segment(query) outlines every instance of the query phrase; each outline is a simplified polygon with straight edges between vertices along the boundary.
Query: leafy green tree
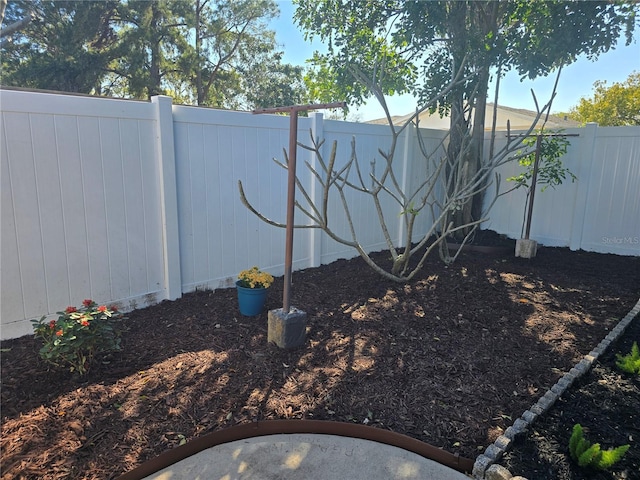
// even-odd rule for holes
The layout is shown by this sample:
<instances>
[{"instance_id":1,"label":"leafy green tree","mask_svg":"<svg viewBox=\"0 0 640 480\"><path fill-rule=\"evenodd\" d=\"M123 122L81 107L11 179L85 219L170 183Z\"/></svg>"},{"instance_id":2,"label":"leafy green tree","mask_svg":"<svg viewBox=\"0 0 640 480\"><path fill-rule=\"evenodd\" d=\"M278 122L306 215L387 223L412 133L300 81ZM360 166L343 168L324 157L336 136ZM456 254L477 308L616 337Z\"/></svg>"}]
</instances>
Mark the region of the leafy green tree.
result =
<instances>
[{"instance_id":1,"label":"leafy green tree","mask_svg":"<svg viewBox=\"0 0 640 480\"><path fill-rule=\"evenodd\" d=\"M304 67L281 63L283 52L269 53L256 57L257 61L245 68L241 67L237 68L241 75L242 94L238 96L239 108L250 109L264 108L293 105L307 102L307 92L304 80Z\"/></svg>"},{"instance_id":2,"label":"leafy green tree","mask_svg":"<svg viewBox=\"0 0 640 480\"><path fill-rule=\"evenodd\" d=\"M195 39L194 56L184 66L195 93L197 105L237 106L236 97L246 91L242 78L244 73L251 70L261 60L270 59L271 66L275 63L272 56L276 46L274 32L267 28L267 21L277 16L279 12L274 0L221 0L214 2L207 0L197 0L190 14L190 26Z\"/></svg>"},{"instance_id":3,"label":"leafy green tree","mask_svg":"<svg viewBox=\"0 0 640 480\"><path fill-rule=\"evenodd\" d=\"M574 61L581 53L593 58L610 49L624 32L628 44L632 37L639 5L622 2L515 1L511 2L477 1L424 1L383 0L363 2L341 0L294 0L297 6L295 18L308 37L318 37L329 46L326 54L315 54L311 62L317 67L313 79L320 84L314 92L322 101L345 100L357 106L374 95L386 108L385 95L410 92L419 98L418 111L426 107L451 115L449 153L452 163L459 159L466 167L450 170L455 177L457 170L469 179L480 169L486 102L490 74L503 75L513 68L524 77L534 78L551 72ZM458 214L465 222L480 217L481 199L475 196L473 204L467 202ZM454 77L460 80L451 84ZM453 178L451 184L459 183Z\"/></svg>"},{"instance_id":4,"label":"leafy green tree","mask_svg":"<svg viewBox=\"0 0 640 480\"><path fill-rule=\"evenodd\" d=\"M583 123L596 122L602 126L619 126L640 125L640 73L634 72L622 83L615 82L609 87L606 81L598 81L594 83L594 93L592 98L581 98L577 106L572 108L569 113L570 117Z\"/></svg>"},{"instance_id":5,"label":"leafy green tree","mask_svg":"<svg viewBox=\"0 0 640 480\"><path fill-rule=\"evenodd\" d=\"M84 93L98 92L105 70L112 59L119 55L115 34L111 24L118 2L110 0L101 2L83 1L51 1L13 0L8 3L5 13L5 22L11 23L33 16L34 20L21 30L14 33L9 41L4 44L2 58L2 84L10 86L16 86Z\"/></svg>"},{"instance_id":6,"label":"leafy green tree","mask_svg":"<svg viewBox=\"0 0 640 480\"><path fill-rule=\"evenodd\" d=\"M25 86L35 88L138 98L146 98L159 94L169 94L181 103L233 108L250 108L298 103L306 96L302 68L283 63L273 31L269 30L267 22L279 14L275 0L110 0L98 2L89 0L11 0L6 8L7 22L35 16L38 20L14 36L2 55L3 84Z\"/></svg>"},{"instance_id":7,"label":"leafy green tree","mask_svg":"<svg viewBox=\"0 0 640 480\"><path fill-rule=\"evenodd\" d=\"M267 28L267 21L279 14L274 0L196 0L192 3L181 0L165 0L157 2L142 0L131 0L123 7L120 22L122 26L121 42L128 46L128 53L118 60L112 71L113 91L128 91L130 95L140 98L162 93L171 95L182 103L231 108L253 108L257 106L273 106L281 102L294 103L302 97L302 68L281 63L282 53L276 51L275 33Z\"/></svg>"},{"instance_id":8,"label":"leafy green tree","mask_svg":"<svg viewBox=\"0 0 640 480\"><path fill-rule=\"evenodd\" d=\"M109 71L117 79L114 83L129 96L136 98L144 98L167 93L172 75L180 75L180 62L183 55L188 54L190 47L187 38L188 29L184 17L189 4L180 0L160 0L156 1L138 0L130 0L119 4L119 15L114 19L118 32L118 41L122 48L122 55L111 64Z\"/></svg>"}]
</instances>

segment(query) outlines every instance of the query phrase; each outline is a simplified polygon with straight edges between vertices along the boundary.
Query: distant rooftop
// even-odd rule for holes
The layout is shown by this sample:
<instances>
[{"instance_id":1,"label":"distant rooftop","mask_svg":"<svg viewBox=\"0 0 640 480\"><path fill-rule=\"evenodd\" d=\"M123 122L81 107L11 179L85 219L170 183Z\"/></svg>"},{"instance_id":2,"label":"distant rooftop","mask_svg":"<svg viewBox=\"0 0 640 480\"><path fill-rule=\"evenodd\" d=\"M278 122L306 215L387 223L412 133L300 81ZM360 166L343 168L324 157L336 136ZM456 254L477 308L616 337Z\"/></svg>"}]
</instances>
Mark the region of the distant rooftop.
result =
<instances>
[{"instance_id":1,"label":"distant rooftop","mask_svg":"<svg viewBox=\"0 0 640 480\"><path fill-rule=\"evenodd\" d=\"M536 118L536 112L524 109L517 109L499 105L497 108L496 129L500 131L507 131L507 121L509 121L511 130L527 130ZM449 116L441 117L438 113L430 114L427 110L420 115L420 125L422 128L443 129L448 129L450 121ZM573 128L581 126L580 122L550 114L546 124L546 128L556 129L563 128ZM493 121L494 107L494 103L487 103L485 119L485 130L491 130ZM405 123L414 113L410 113L402 116L392 116L393 125L400 125ZM366 122L376 124L387 124L387 118L383 118ZM544 119L544 115L538 122L540 125Z\"/></svg>"}]
</instances>

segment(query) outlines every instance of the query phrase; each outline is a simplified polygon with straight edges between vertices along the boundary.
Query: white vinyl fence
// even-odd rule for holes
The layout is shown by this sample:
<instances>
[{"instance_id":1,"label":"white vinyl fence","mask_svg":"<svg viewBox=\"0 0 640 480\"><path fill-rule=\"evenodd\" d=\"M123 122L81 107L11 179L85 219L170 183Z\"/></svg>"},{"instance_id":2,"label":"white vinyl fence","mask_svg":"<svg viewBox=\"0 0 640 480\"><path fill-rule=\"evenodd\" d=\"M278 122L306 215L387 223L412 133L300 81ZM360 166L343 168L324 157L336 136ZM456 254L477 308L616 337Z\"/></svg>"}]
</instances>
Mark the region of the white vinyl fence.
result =
<instances>
[{"instance_id":1,"label":"white vinyl fence","mask_svg":"<svg viewBox=\"0 0 640 480\"><path fill-rule=\"evenodd\" d=\"M571 143L566 154L562 158L563 165L578 177L574 183L569 179L555 189L550 187L543 192L538 188L535 195L530 237L544 245L623 255L640 255L640 127L599 127L595 124L588 124L585 128L569 129L562 133L579 135L567 138ZM482 227L505 234L512 238L521 238L525 201L525 190L518 190L499 198L490 213L491 219ZM512 162L499 169L501 177L501 191L506 191L514 185L505 180L521 172L517 162ZM506 143L506 133L498 133L496 148Z\"/></svg>"},{"instance_id":2,"label":"white vinyl fence","mask_svg":"<svg viewBox=\"0 0 640 480\"><path fill-rule=\"evenodd\" d=\"M172 105L168 96L145 102L6 90L0 90L1 223L0 228L0 338L12 338L32 332L30 319L52 314L87 298L128 309L150 305L195 289L233 286L238 271L256 264L278 276L284 272L284 231L260 221L240 203L237 182L242 181L248 199L267 217L284 223L286 202L286 171L272 161L272 157L284 162L283 149L288 147L289 121L287 117ZM640 128L598 128L589 125L573 142L566 163L580 180L536 196L532 237L544 244L628 255L639 255L640 216L638 196L640 189ZM320 113L299 119L298 139L309 145L309 135L326 140L322 152L327 159L334 139L338 141L338 168L350 158L352 137L364 178L382 171L384 161L378 150L387 151L390 143L389 127L324 120ZM294 270L311 267L354 256L355 251L332 240L317 229L299 229L294 234ZM348 193L359 241L371 252L385 247L373 206L365 194ZM522 212L519 191L497 201L487 227L519 238ZM425 173L425 166L414 160L415 132L406 132L396 156L394 172L402 185L414 186ZM311 152L298 148L298 174L310 197L317 201L322 193L305 163L320 167ZM399 207L390 200L382 206L396 244L404 244ZM330 198L330 224L339 235L350 236L339 199ZM424 140L438 146L445 132L436 130L423 132ZM419 217L416 239L430 227L427 215ZM309 220L297 212L296 223L309 225ZM511 176L509 164L501 178Z\"/></svg>"}]
</instances>

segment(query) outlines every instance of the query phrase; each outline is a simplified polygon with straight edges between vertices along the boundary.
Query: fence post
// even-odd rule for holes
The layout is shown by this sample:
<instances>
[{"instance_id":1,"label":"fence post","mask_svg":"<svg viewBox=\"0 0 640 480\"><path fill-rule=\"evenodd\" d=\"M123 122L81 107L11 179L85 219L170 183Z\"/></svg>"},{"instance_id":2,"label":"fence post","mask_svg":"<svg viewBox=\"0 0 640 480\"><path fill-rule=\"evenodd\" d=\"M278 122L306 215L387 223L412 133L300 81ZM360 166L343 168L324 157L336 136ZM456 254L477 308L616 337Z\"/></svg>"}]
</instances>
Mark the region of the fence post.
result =
<instances>
[{"instance_id":1,"label":"fence post","mask_svg":"<svg viewBox=\"0 0 640 480\"><path fill-rule=\"evenodd\" d=\"M581 146L579 169L577 175L577 190L573 212L569 243L570 250L577 250L581 248L587 205L587 201L590 184L591 171L594 159L594 149L598 124L591 122L584 127L584 132L581 136L580 140Z\"/></svg>"},{"instance_id":2,"label":"fence post","mask_svg":"<svg viewBox=\"0 0 640 480\"><path fill-rule=\"evenodd\" d=\"M162 220L162 234L164 266L164 282L163 289L165 298L171 300L179 298L182 294L182 287L180 263L179 233L178 220L177 189L172 107L172 98L167 96L155 96L150 99L154 106L157 121L156 146L156 158L160 184L160 205Z\"/></svg>"},{"instance_id":3,"label":"fence post","mask_svg":"<svg viewBox=\"0 0 640 480\"><path fill-rule=\"evenodd\" d=\"M413 149L414 141L417 141L417 137L412 136L413 131L412 127L406 127L404 133L404 144L401 168L401 178L400 185L402 192L407 193L408 191L408 183L410 180L412 173L413 166L411 160L413 157ZM406 234L406 229L405 224L408 214L400 212L398 227L397 247L401 248L412 243L412 238L405 238Z\"/></svg>"},{"instance_id":4,"label":"fence post","mask_svg":"<svg viewBox=\"0 0 640 480\"><path fill-rule=\"evenodd\" d=\"M310 268L321 266L322 244L322 237L323 233L321 229L317 228L310 228L309 232ZM323 114L319 112L310 113L311 121L311 129L314 140L318 142L323 140L324 133ZM310 171L308 177L311 183L309 191L312 201L317 205L321 205L322 201L322 193L321 188L313 174ZM316 171L318 167L315 153L309 150L309 163ZM324 154L325 149L323 144L320 151Z\"/></svg>"}]
</instances>

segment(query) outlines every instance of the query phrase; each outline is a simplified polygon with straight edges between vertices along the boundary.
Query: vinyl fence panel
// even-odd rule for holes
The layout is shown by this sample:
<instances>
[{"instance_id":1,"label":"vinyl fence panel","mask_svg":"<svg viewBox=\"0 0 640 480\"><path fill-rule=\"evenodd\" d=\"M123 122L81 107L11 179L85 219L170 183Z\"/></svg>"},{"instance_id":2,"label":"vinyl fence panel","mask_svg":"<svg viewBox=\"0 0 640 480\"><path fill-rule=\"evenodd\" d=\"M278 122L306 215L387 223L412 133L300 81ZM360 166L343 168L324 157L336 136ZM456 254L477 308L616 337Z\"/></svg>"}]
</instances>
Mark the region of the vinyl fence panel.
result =
<instances>
[{"instance_id":1,"label":"vinyl fence panel","mask_svg":"<svg viewBox=\"0 0 640 480\"><path fill-rule=\"evenodd\" d=\"M284 272L285 230L270 226L260 220L241 204L237 181L242 181L248 200L267 216L284 224L286 200L286 172L272 161L274 157L283 161L282 148L288 145L289 131L289 118L272 115L254 115L242 112L231 112L175 106L174 111L181 268L183 279L183 292L201 288L216 288L233 285L239 271L257 265L278 275ZM300 268L308 266L305 233L296 232L294 247L294 264Z\"/></svg>"},{"instance_id":2,"label":"vinyl fence panel","mask_svg":"<svg viewBox=\"0 0 640 480\"><path fill-rule=\"evenodd\" d=\"M538 186L535 195L530 237L543 245L625 255L640 255L640 127L599 127L590 123L586 128L569 129L564 132L578 137L566 137L570 142L567 152L561 159L563 164L578 177L574 184L569 177L557 188L547 188L543 193ZM482 226L517 239L522 237L526 196L524 189L518 189L499 198L490 213L490 220ZM515 185L506 179L520 173L522 169L517 162L511 162L498 169L501 176L500 192L506 192ZM497 147L501 146L507 141L505 136L498 136ZM485 207L491 198L488 194L485 199Z\"/></svg>"},{"instance_id":3,"label":"vinyl fence panel","mask_svg":"<svg viewBox=\"0 0 640 480\"><path fill-rule=\"evenodd\" d=\"M116 304L126 310L176 298L197 288L233 287L238 272L255 264L279 276L284 272L285 231L261 221L241 203L237 183L241 180L248 199L264 216L281 223L286 222L287 172L272 160L285 161L283 151L289 145L289 117L171 105L170 97L154 97L151 102L131 101L0 89L0 337L6 339L32 332L30 319L50 315L90 297L101 303ZM640 127L600 128L592 125L566 132L577 133L562 161L579 179L536 194L530 237L545 245L628 255L640 255ZM372 175L379 177L387 164L382 153L390 150L391 136L388 126L325 120L320 112L299 118L298 141L310 145L310 135L325 142L320 152L327 163L333 142L337 141L337 172L351 160L353 138L364 188L372 188ZM406 193L418 190L445 153L446 131L408 129L399 137L393 165L393 179ZM293 269L303 269L358 255L355 249L336 242L318 229L299 229L294 232ZM345 187L345 197L358 243L368 252L386 248L376 209L369 194ZM413 239L404 238L405 213L389 193L380 192L380 208L395 247L420 240L434 224L428 209L417 215ZM521 237L525 197L523 190L499 197L484 227L515 238ZM323 191L306 162L321 173L320 162L311 151L298 147L298 203L310 210L302 189L320 206ZM330 227L346 240L353 240L343 203L334 188L328 202ZM513 186L505 179L520 172L516 161L500 167L502 192ZM294 215L296 224L309 225L313 222L299 211ZM419 139L434 156L426 159L420 154ZM357 185L361 181L353 164L348 179ZM430 194L429 201L443 197L441 184ZM417 205L427 193L423 185L413 200ZM485 196L485 203L491 202L492 185ZM507 140L499 134L497 148ZM395 188L389 176L385 186Z\"/></svg>"},{"instance_id":4,"label":"vinyl fence panel","mask_svg":"<svg viewBox=\"0 0 640 480\"><path fill-rule=\"evenodd\" d=\"M584 205L584 218L582 222L580 248L591 251L629 255L640 255L640 127L597 127L592 157L592 166L586 174L588 182Z\"/></svg>"},{"instance_id":5,"label":"vinyl fence panel","mask_svg":"<svg viewBox=\"0 0 640 480\"><path fill-rule=\"evenodd\" d=\"M154 144L156 121L149 103L21 92L2 91L2 121L0 128L2 147L2 255L1 296L2 338L31 332L30 319L62 310L69 305L78 305L86 298L127 308L155 303L162 295L162 238Z\"/></svg>"}]
</instances>

